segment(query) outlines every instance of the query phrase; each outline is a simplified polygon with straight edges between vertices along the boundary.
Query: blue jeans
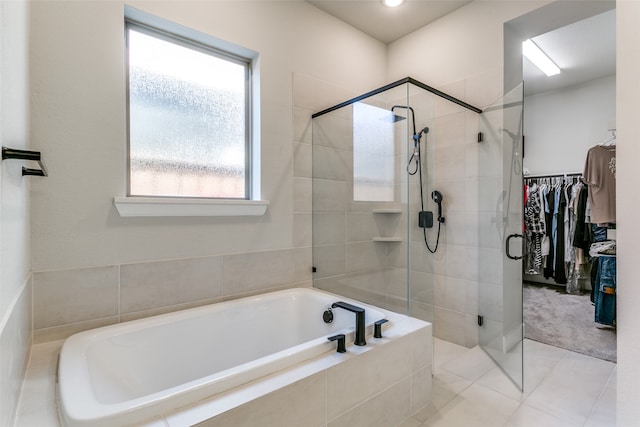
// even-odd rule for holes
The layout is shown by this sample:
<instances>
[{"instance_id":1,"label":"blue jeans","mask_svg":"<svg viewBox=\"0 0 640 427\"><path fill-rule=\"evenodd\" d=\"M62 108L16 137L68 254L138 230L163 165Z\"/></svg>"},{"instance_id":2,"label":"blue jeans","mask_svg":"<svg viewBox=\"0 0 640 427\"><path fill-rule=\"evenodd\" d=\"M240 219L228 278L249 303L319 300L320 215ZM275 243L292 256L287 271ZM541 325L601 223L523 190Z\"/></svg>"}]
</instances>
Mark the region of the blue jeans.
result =
<instances>
[{"instance_id":1,"label":"blue jeans","mask_svg":"<svg viewBox=\"0 0 640 427\"><path fill-rule=\"evenodd\" d=\"M603 241L607 239L607 228L605 227L601 227L596 224L591 224L592 234L592 241L595 242L599 242Z\"/></svg>"},{"instance_id":2,"label":"blue jeans","mask_svg":"<svg viewBox=\"0 0 640 427\"><path fill-rule=\"evenodd\" d=\"M616 256L600 256L598 259L598 271L596 280L595 305L595 322L606 325L613 326L616 318L616 297L615 293L616 285Z\"/></svg>"}]
</instances>

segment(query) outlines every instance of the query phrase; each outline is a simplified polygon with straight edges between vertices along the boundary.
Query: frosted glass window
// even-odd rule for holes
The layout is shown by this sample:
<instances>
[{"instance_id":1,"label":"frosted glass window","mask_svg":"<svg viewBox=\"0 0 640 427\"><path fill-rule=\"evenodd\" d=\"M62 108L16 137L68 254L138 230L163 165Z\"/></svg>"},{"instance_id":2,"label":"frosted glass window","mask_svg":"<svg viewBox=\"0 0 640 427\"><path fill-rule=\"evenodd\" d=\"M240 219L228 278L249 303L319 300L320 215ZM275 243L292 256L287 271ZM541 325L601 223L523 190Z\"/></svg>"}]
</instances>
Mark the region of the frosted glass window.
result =
<instances>
[{"instance_id":1,"label":"frosted glass window","mask_svg":"<svg viewBox=\"0 0 640 427\"><path fill-rule=\"evenodd\" d=\"M127 27L129 97L129 194L133 196L163 196L249 199L250 178L249 137L249 62L232 57L196 43L129 23Z\"/></svg>"},{"instance_id":2,"label":"frosted glass window","mask_svg":"<svg viewBox=\"0 0 640 427\"><path fill-rule=\"evenodd\" d=\"M353 106L353 155L354 163L353 190L355 201L394 201L394 178L395 174L394 163L395 158L394 143L394 125L391 119L390 110L356 102Z\"/></svg>"}]
</instances>

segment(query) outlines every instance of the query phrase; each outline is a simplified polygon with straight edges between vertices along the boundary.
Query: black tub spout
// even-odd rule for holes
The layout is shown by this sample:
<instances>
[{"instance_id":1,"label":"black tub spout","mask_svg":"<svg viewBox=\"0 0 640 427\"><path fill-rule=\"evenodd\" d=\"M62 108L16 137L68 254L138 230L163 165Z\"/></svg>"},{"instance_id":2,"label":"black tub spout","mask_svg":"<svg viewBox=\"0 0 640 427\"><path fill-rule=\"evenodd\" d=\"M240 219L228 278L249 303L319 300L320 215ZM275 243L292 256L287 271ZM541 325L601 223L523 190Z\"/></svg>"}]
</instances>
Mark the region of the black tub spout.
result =
<instances>
[{"instance_id":1,"label":"black tub spout","mask_svg":"<svg viewBox=\"0 0 640 427\"><path fill-rule=\"evenodd\" d=\"M350 311L354 313L356 317L356 324L355 337L354 344L360 346L366 345L365 334L365 311L364 309L345 302L340 301L332 304L331 308L341 308Z\"/></svg>"}]
</instances>

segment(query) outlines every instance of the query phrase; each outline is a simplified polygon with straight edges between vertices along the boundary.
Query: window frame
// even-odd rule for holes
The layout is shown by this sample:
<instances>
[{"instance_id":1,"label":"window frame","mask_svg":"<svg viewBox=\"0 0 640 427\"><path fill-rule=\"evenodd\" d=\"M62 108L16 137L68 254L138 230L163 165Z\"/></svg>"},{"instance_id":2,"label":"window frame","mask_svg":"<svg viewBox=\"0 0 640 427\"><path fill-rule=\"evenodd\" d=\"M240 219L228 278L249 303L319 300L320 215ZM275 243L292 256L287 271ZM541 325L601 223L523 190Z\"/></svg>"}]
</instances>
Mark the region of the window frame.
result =
<instances>
[{"instance_id":1,"label":"window frame","mask_svg":"<svg viewBox=\"0 0 640 427\"><path fill-rule=\"evenodd\" d=\"M176 25L172 25L172 30L166 29L167 25L153 25L125 15L124 23L125 33L126 111L127 151L126 196L130 198L171 198L188 200L195 199L230 201L252 201L259 191L256 187L254 163L254 141L253 126L254 122L253 89L254 58L238 54L226 49L216 46L222 43L206 43L183 34L186 31L171 31L178 29ZM244 143L245 154L244 169L244 197L225 197L189 196L173 195L169 196L157 195L139 195L131 193L131 141L130 90L129 31L130 29L182 47L194 50L244 67L244 84L245 88L244 95L245 110Z\"/></svg>"}]
</instances>

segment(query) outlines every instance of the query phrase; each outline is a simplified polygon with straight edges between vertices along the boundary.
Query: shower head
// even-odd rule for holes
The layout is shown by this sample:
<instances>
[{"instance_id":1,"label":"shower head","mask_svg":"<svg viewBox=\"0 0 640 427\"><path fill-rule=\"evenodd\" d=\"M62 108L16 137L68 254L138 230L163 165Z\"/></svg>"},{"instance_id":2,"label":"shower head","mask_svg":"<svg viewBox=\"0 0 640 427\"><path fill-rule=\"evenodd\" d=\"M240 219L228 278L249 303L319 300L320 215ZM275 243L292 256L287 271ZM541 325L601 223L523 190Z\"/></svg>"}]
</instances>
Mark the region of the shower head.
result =
<instances>
[{"instance_id":1,"label":"shower head","mask_svg":"<svg viewBox=\"0 0 640 427\"><path fill-rule=\"evenodd\" d=\"M391 118L390 117L391 122L395 123L406 119L406 117L395 114L392 113Z\"/></svg>"},{"instance_id":2,"label":"shower head","mask_svg":"<svg viewBox=\"0 0 640 427\"><path fill-rule=\"evenodd\" d=\"M394 123L400 121L404 119L406 119L406 117L395 115L394 110L399 108L406 109L410 111L412 117L413 131L413 135L416 135L415 122L415 114L413 108L409 106L399 105L394 105L391 109L392 114L393 112L393 121Z\"/></svg>"}]
</instances>

